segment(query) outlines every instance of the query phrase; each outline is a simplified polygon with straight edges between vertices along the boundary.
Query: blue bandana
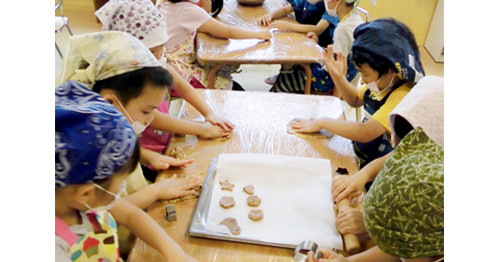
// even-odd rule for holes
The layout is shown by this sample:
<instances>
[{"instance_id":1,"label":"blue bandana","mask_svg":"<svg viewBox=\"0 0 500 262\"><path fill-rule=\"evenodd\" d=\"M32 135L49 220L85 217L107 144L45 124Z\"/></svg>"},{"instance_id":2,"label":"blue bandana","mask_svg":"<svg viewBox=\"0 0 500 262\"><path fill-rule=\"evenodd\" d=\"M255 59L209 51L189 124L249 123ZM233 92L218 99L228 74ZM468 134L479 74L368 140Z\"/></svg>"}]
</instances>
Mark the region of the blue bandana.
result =
<instances>
[{"instance_id":1,"label":"blue bandana","mask_svg":"<svg viewBox=\"0 0 500 262\"><path fill-rule=\"evenodd\" d=\"M394 23L394 19L379 19L374 21L358 26L354 32L354 41L352 47L353 54L357 52L362 53L373 64L379 64L381 59L389 61L394 65L398 72L399 79L416 83L425 75L424 70L420 61L420 55L418 50L414 50L408 40L408 34L411 33L408 29Z\"/></svg>"},{"instance_id":2,"label":"blue bandana","mask_svg":"<svg viewBox=\"0 0 500 262\"><path fill-rule=\"evenodd\" d=\"M56 87L55 98L55 187L61 187L73 184L84 184L100 179L108 178L122 167L133 154L137 139L131 126L123 115L109 103L97 94L76 81L68 81Z\"/></svg>"}]
</instances>

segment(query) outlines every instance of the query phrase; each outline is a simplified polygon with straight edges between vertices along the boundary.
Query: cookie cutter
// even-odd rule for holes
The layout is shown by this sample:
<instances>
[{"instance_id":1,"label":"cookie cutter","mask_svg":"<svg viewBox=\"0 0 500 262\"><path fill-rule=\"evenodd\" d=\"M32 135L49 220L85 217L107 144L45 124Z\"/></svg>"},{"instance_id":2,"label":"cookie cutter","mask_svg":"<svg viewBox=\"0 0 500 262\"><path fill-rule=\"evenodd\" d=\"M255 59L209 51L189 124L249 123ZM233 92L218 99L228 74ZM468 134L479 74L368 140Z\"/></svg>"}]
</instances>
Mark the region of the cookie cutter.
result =
<instances>
[{"instance_id":1,"label":"cookie cutter","mask_svg":"<svg viewBox=\"0 0 500 262\"><path fill-rule=\"evenodd\" d=\"M174 204L170 204L165 206L166 212L166 217L167 221L172 222L177 220L177 216L175 206Z\"/></svg>"},{"instance_id":2,"label":"cookie cutter","mask_svg":"<svg viewBox=\"0 0 500 262\"><path fill-rule=\"evenodd\" d=\"M307 240L302 242L295 248L294 257L294 262L305 262L307 259L307 253L310 251L314 252L314 258L317 259L321 258L321 253L318 249L318 245L314 242L309 240Z\"/></svg>"}]
</instances>

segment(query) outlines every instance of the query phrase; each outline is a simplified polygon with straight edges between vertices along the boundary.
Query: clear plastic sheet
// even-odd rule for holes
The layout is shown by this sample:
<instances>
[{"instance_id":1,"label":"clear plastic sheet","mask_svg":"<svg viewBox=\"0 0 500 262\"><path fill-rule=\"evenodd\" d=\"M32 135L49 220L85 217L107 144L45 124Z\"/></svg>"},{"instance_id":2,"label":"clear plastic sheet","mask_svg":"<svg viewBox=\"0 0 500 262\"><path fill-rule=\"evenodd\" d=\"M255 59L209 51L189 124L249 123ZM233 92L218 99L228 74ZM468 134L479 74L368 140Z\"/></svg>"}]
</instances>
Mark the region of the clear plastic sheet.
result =
<instances>
[{"instance_id":1,"label":"clear plastic sheet","mask_svg":"<svg viewBox=\"0 0 500 262\"><path fill-rule=\"evenodd\" d=\"M327 117L337 118L342 116L342 105L340 99L330 96L299 95L278 93L244 92L217 90L197 90L205 101L214 109L215 113L227 119L236 125L231 138L225 141L201 139L194 136L176 136L172 141L170 147L180 145L186 154L196 161L185 168L172 168L163 173L162 178L176 174L181 177L194 174L206 173L212 159L223 153L257 153L321 158L325 158L330 160L333 172L338 167L345 167L352 173L357 170L357 163L352 147L351 141L335 135L331 139L312 138L306 139L287 133L286 128L287 123L294 118ZM154 203L148 212L183 249L187 253L201 261L290 261L293 256L293 250L256 245L212 240L187 236L187 229L198 199L193 199L176 203L177 221L173 222L167 222L165 216L165 206L160 203ZM130 261L164 261L164 258L156 251L138 239L130 256ZM182 118L203 121L203 118L191 105L186 104Z\"/></svg>"},{"instance_id":2,"label":"clear plastic sheet","mask_svg":"<svg viewBox=\"0 0 500 262\"><path fill-rule=\"evenodd\" d=\"M268 64L282 64L289 63L293 64L304 63L318 63L323 60L321 47L316 44L313 40L307 38L305 34L288 32L281 32L271 28L259 26L256 19L271 11L286 5L286 1L282 0L265 0L263 5L259 6L246 6L238 4L236 0L227 0L224 4L224 8L217 18L223 23L247 30L261 30L266 29L272 31L272 38L268 41L252 39L253 40L244 39L240 40L230 39L217 39L203 33L197 33L197 53L198 61L202 64L257 64L261 63ZM290 17L287 17L282 20L293 22L295 20Z\"/></svg>"}]
</instances>

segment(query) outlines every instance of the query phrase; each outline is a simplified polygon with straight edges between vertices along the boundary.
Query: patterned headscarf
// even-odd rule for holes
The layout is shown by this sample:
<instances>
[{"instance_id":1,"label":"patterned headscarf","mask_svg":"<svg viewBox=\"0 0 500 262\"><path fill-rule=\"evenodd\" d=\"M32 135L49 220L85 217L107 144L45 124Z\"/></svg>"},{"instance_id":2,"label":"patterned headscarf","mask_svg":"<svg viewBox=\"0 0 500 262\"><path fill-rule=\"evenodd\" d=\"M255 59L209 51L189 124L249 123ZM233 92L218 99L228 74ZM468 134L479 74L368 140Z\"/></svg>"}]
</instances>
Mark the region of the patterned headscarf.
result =
<instances>
[{"instance_id":1,"label":"patterned headscarf","mask_svg":"<svg viewBox=\"0 0 500 262\"><path fill-rule=\"evenodd\" d=\"M381 250L388 254L403 258L416 258L444 254L444 150L430 139L419 126L405 136L394 150L392 155L385 163L364 199L363 206L363 221L370 236Z\"/></svg>"},{"instance_id":2,"label":"patterned headscarf","mask_svg":"<svg viewBox=\"0 0 500 262\"><path fill-rule=\"evenodd\" d=\"M82 184L109 177L120 169L133 154L137 141L136 135L125 117L111 104L106 101L97 94L76 81L68 81L57 87L55 93L55 187L62 187L73 184Z\"/></svg>"},{"instance_id":3,"label":"patterned headscarf","mask_svg":"<svg viewBox=\"0 0 500 262\"><path fill-rule=\"evenodd\" d=\"M119 31L129 33L137 38L149 49L165 44L168 40L167 29L164 19L156 7L151 0L111 0L94 13L103 24L102 31Z\"/></svg>"},{"instance_id":4,"label":"patterned headscarf","mask_svg":"<svg viewBox=\"0 0 500 262\"><path fill-rule=\"evenodd\" d=\"M400 79L417 83L425 74L420 59L420 54L416 46L412 46L408 38L410 31L406 28L400 25L393 19L379 19L374 21L365 23L357 27L354 32L354 41L352 47L353 57L357 51L369 59L372 64L379 64L381 59L386 60L393 64Z\"/></svg>"},{"instance_id":5,"label":"patterned headscarf","mask_svg":"<svg viewBox=\"0 0 500 262\"><path fill-rule=\"evenodd\" d=\"M136 38L124 32L112 31L101 32L74 36L70 38L67 54L64 57L63 68L61 76L61 83L70 80L75 80L86 85L88 88L92 88L93 84L97 81L105 79L147 67L162 67L159 62L144 44L143 44Z\"/></svg>"}]
</instances>

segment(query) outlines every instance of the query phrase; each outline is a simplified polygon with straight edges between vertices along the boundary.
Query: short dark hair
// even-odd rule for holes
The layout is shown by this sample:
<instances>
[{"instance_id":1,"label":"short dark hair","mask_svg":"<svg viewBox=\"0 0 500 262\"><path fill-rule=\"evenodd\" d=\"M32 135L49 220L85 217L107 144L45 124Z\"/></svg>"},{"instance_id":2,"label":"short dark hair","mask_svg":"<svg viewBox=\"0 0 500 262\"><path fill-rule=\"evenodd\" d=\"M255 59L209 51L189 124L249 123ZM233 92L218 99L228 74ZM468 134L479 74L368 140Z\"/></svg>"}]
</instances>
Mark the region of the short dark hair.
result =
<instances>
[{"instance_id":1,"label":"short dark hair","mask_svg":"<svg viewBox=\"0 0 500 262\"><path fill-rule=\"evenodd\" d=\"M222 11L223 5L223 0L211 0L211 7L212 17L217 17L218 14Z\"/></svg>"},{"instance_id":2,"label":"short dark hair","mask_svg":"<svg viewBox=\"0 0 500 262\"><path fill-rule=\"evenodd\" d=\"M355 52L353 48L352 58L357 67L361 67L361 65L366 63L373 69L378 72L380 76L386 73L391 69L395 72L399 72L398 71L394 64L389 60L377 55L372 52L368 54L364 52ZM420 55L417 43L413 34L409 28L403 23L392 18L385 18L381 19L377 19L377 21L398 26L404 33L405 36L414 52L416 56L415 60L420 61Z\"/></svg>"},{"instance_id":3,"label":"short dark hair","mask_svg":"<svg viewBox=\"0 0 500 262\"><path fill-rule=\"evenodd\" d=\"M124 107L131 99L138 97L147 83L148 83L157 88L165 88L163 87L171 88L173 82L171 74L167 70L162 67L146 67L141 69L115 76L102 80L96 81L92 90L98 93L105 89L110 89L116 92L120 99L124 103Z\"/></svg>"}]
</instances>

